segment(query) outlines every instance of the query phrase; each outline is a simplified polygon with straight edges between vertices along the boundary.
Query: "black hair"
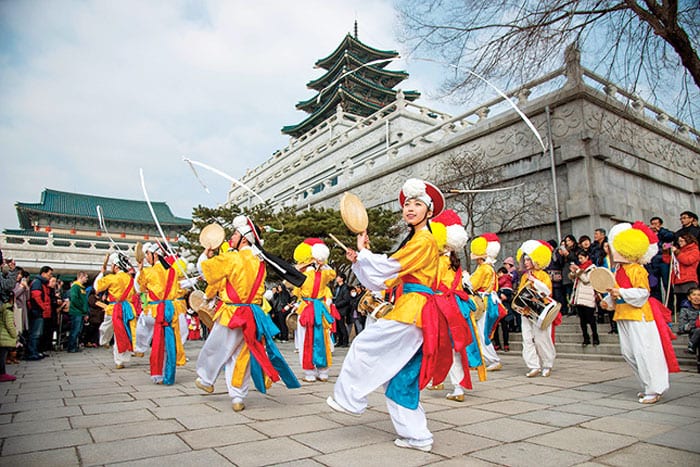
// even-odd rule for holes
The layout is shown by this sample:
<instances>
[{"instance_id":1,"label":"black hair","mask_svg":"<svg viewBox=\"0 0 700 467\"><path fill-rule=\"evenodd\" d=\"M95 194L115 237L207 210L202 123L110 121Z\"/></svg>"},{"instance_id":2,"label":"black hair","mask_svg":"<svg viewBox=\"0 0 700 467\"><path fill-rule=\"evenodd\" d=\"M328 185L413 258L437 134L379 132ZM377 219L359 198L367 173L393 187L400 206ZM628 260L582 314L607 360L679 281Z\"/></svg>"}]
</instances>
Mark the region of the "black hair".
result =
<instances>
[{"instance_id":1,"label":"black hair","mask_svg":"<svg viewBox=\"0 0 700 467\"><path fill-rule=\"evenodd\" d=\"M688 216L697 221L698 220L698 216L696 213L689 211L684 211L680 213L680 216L684 216L684 215Z\"/></svg>"},{"instance_id":2,"label":"black hair","mask_svg":"<svg viewBox=\"0 0 700 467\"><path fill-rule=\"evenodd\" d=\"M599 228L601 227L597 228L594 230L600 233L604 236L606 235L606 230L603 228Z\"/></svg>"},{"instance_id":3,"label":"black hair","mask_svg":"<svg viewBox=\"0 0 700 467\"><path fill-rule=\"evenodd\" d=\"M663 219L657 216L655 216L650 219L650 223L654 221L654 220L658 220L660 224L664 225L663 224Z\"/></svg>"},{"instance_id":4,"label":"black hair","mask_svg":"<svg viewBox=\"0 0 700 467\"><path fill-rule=\"evenodd\" d=\"M583 235L579 238L578 243L580 243L586 240L590 242L592 242L591 241L590 237L586 235Z\"/></svg>"},{"instance_id":5,"label":"black hair","mask_svg":"<svg viewBox=\"0 0 700 467\"><path fill-rule=\"evenodd\" d=\"M504 274L508 274L508 270L504 267L503 266L501 267L496 271Z\"/></svg>"},{"instance_id":6,"label":"black hair","mask_svg":"<svg viewBox=\"0 0 700 467\"><path fill-rule=\"evenodd\" d=\"M50 266L44 265L46 266L42 266L40 270L40 274L44 274L48 272L53 271L53 267L52 269Z\"/></svg>"}]
</instances>

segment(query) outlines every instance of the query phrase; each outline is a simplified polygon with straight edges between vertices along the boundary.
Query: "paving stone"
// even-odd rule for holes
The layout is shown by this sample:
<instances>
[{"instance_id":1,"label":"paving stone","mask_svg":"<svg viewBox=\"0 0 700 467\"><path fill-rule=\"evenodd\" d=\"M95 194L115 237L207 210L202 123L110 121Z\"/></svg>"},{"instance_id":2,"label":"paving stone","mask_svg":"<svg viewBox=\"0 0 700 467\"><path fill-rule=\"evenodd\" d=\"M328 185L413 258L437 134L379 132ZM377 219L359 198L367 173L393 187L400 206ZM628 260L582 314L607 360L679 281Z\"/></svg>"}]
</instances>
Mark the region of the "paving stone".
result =
<instances>
[{"instance_id":1,"label":"paving stone","mask_svg":"<svg viewBox=\"0 0 700 467\"><path fill-rule=\"evenodd\" d=\"M565 427L577 425L592 419L593 417L583 415L561 412L554 410L540 410L516 415L511 418L557 427Z\"/></svg>"},{"instance_id":2,"label":"paving stone","mask_svg":"<svg viewBox=\"0 0 700 467\"><path fill-rule=\"evenodd\" d=\"M679 430L674 430L648 438L647 442L659 445L680 449L697 453L700 453L700 444L698 434L698 432L681 429Z\"/></svg>"},{"instance_id":3,"label":"paving stone","mask_svg":"<svg viewBox=\"0 0 700 467\"><path fill-rule=\"evenodd\" d=\"M329 429L341 427L342 425L322 417L315 415L308 416L296 417L289 419L285 418L276 420L258 422L254 424L254 428L259 431L270 437L277 437L316 431L321 431Z\"/></svg>"},{"instance_id":4,"label":"paving stone","mask_svg":"<svg viewBox=\"0 0 700 467\"><path fill-rule=\"evenodd\" d=\"M541 425L538 424L510 418L500 418L456 428L457 430L498 441L509 442L518 441L556 430L556 427Z\"/></svg>"},{"instance_id":5,"label":"paving stone","mask_svg":"<svg viewBox=\"0 0 700 467\"><path fill-rule=\"evenodd\" d=\"M178 435L193 449L197 449L217 447L232 445L240 443L263 440L268 438L265 435L247 426L241 425L227 427L224 431L220 427L197 430L183 431Z\"/></svg>"},{"instance_id":6,"label":"paving stone","mask_svg":"<svg viewBox=\"0 0 700 467\"><path fill-rule=\"evenodd\" d=\"M388 416L380 421L364 424L366 426L373 428L379 429L388 433L392 435L392 436L396 436L396 431L390 418ZM444 430L452 429L456 427L449 424L434 420L428 417L428 429L433 433Z\"/></svg>"},{"instance_id":7,"label":"paving stone","mask_svg":"<svg viewBox=\"0 0 700 467\"><path fill-rule=\"evenodd\" d=\"M80 407L76 406L69 407L59 407L47 409L41 409L24 411L14 414L13 422L19 422L37 420L45 420L54 418L58 418L82 415L82 411Z\"/></svg>"},{"instance_id":8,"label":"paving stone","mask_svg":"<svg viewBox=\"0 0 700 467\"><path fill-rule=\"evenodd\" d=\"M433 431L434 438L433 453L446 457L454 457L459 456L500 444L499 442L485 437L477 436L454 429L447 429L439 431Z\"/></svg>"},{"instance_id":9,"label":"paving stone","mask_svg":"<svg viewBox=\"0 0 700 467\"><path fill-rule=\"evenodd\" d=\"M172 434L149 436L132 439L126 444L121 440L101 443L87 444L78 447L80 458L84 466L103 465L110 463L116 463L159 456L165 456L183 452L189 452L190 448L178 437Z\"/></svg>"},{"instance_id":10,"label":"paving stone","mask_svg":"<svg viewBox=\"0 0 700 467\"><path fill-rule=\"evenodd\" d=\"M622 416L609 416L583 423L581 427L595 430L632 436L638 439L645 439L674 429L674 426L648 422L626 418Z\"/></svg>"},{"instance_id":11,"label":"paving stone","mask_svg":"<svg viewBox=\"0 0 700 467\"><path fill-rule=\"evenodd\" d=\"M579 464L589 459L589 456L574 453L556 449L551 447L543 446L526 442L517 442L486 449L470 454L470 456L492 462L499 465L504 465L516 467L530 467L534 466L541 467L562 467Z\"/></svg>"},{"instance_id":12,"label":"paving stone","mask_svg":"<svg viewBox=\"0 0 700 467\"><path fill-rule=\"evenodd\" d=\"M682 467L696 465L700 465L700 454L699 454L641 442L596 459L606 465L625 467L632 465L645 466L680 466Z\"/></svg>"},{"instance_id":13,"label":"paving stone","mask_svg":"<svg viewBox=\"0 0 700 467\"><path fill-rule=\"evenodd\" d=\"M15 402L28 402L40 400L61 399L71 399L75 396L72 391L55 390L55 391L42 392L36 391L27 392L23 392L17 396Z\"/></svg>"},{"instance_id":14,"label":"paving stone","mask_svg":"<svg viewBox=\"0 0 700 467\"><path fill-rule=\"evenodd\" d=\"M78 416L70 417L70 423L73 428L93 428L111 425L117 425L127 423L135 424L145 421L155 420L155 416L148 410L138 409L140 410L133 410L116 413L112 413L91 415Z\"/></svg>"},{"instance_id":15,"label":"paving stone","mask_svg":"<svg viewBox=\"0 0 700 467\"><path fill-rule=\"evenodd\" d=\"M542 405L543 406L554 406L571 404L579 402L578 400L564 397L559 397L556 392L551 392L546 394L530 395L518 399L518 401Z\"/></svg>"},{"instance_id":16,"label":"paving stone","mask_svg":"<svg viewBox=\"0 0 700 467\"><path fill-rule=\"evenodd\" d=\"M595 457L620 449L638 441L632 437L575 427L570 427L529 439L530 442L559 449Z\"/></svg>"},{"instance_id":17,"label":"paving stone","mask_svg":"<svg viewBox=\"0 0 700 467\"><path fill-rule=\"evenodd\" d=\"M224 456L230 461L240 467L271 465L278 465L297 460L316 456L319 452L291 439L285 438L278 438L269 440L255 441L238 445L216 448L217 452Z\"/></svg>"},{"instance_id":18,"label":"paving stone","mask_svg":"<svg viewBox=\"0 0 700 467\"><path fill-rule=\"evenodd\" d=\"M412 449L400 448L393 445L393 438L391 442L385 442L368 446L357 447L329 454L314 457L314 459L327 466L332 467L365 467L373 465L394 465L404 467L408 467L428 465L440 460L442 458L435 454Z\"/></svg>"},{"instance_id":19,"label":"paving stone","mask_svg":"<svg viewBox=\"0 0 700 467\"><path fill-rule=\"evenodd\" d=\"M85 406L96 405L109 404L123 402L131 402L135 400L130 393L107 393L109 394L79 397L68 399L65 402L67 406L74 405L87 405Z\"/></svg>"},{"instance_id":20,"label":"paving stone","mask_svg":"<svg viewBox=\"0 0 700 467\"><path fill-rule=\"evenodd\" d=\"M608 415L621 413L627 410L606 407L595 405L585 402L580 402L580 403L558 406L557 405L556 410L564 412L573 413L595 417L600 417Z\"/></svg>"},{"instance_id":21,"label":"paving stone","mask_svg":"<svg viewBox=\"0 0 700 467\"><path fill-rule=\"evenodd\" d=\"M508 400L506 401L502 401L476 406L475 408L486 410L508 415L512 415L547 408L547 405L534 403L518 400Z\"/></svg>"},{"instance_id":22,"label":"paving stone","mask_svg":"<svg viewBox=\"0 0 700 467\"><path fill-rule=\"evenodd\" d=\"M146 459L132 460L126 462L114 464L106 464L109 466L150 467L177 466L208 466L212 467L226 465L231 465L230 461L212 449L205 449L201 450L187 452L170 455L151 457Z\"/></svg>"},{"instance_id":23,"label":"paving stone","mask_svg":"<svg viewBox=\"0 0 700 467\"><path fill-rule=\"evenodd\" d=\"M224 427L234 425L249 423L251 420L240 413L236 413L231 410L224 412L219 412L203 414L196 414L177 415L175 419L189 430L213 427Z\"/></svg>"},{"instance_id":24,"label":"paving stone","mask_svg":"<svg viewBox=\"0 0 700 467\"><path fill-rule=\"evenodd\" d=\"M48 400L39 400L24 402L3 403L0 407L0 413L12 413L38 409L51 409L65 406L63 399L50 399Z\"/></svg>"},{"instance_id":25,"label":"paving stone","mask_svg":"<svg viewBox=\"0 0 700 467\"><path fill-rule=\"evenodd\" d=\"M96 443L123 439L127 439L160 434L176 433L184 430L183 426L173 420L151 420L147 421L142 421L135 423L132 422L128 423L91 428L89 430Z\"/></svg>"},{"instance_id":26,"label":"paving stone","mask_svg":"<svg viewBox=\"0 0 700 467\"><path fill-rule=\"evenodd\" d=\"M455 426L459 426L471 423L475 423L500 417L497 413L484 410L479 410L475 408L466 407L464 408L456 408L452 410L429 414L429 418L444 422Z\"/></svg>"},{"instance_id":27,"label":"paving stone","mask_svg":"<svg viewBox=\"0 0 700 467\"><path fill-rule=\"evenodd\" d=\"M687 426L696 422L699 418L690 416L684 416L659 412L653 412L645 410L636 410L619 414L620 417L628 418L632 420L637 420L655 424L657 423L666 425L670 425L678 427L683 426Z\"/></svg>"},{"instance_id":28,"label":"paving stone","mask_svg":"<svg viewBox=\"0 0 700 467\"><path fill-rule=\"evenodd\" d=\"M0 438L5 438L11 436L16 436L51 432L72 429L67 418L54 418L50 419L21 422L16 422L5 425L0 425Z\"/></svg>"},{"instance_id":29,"label":"paving stone","mask_svg":"<svg viewBox=\"0 0 700 467\"><path fill-rule=\"evenodd\" d=\"M11 455L3 455L0 460L0 464L7 466L16 466L29 467L34 466L51 467L76 466L80 464L76 449L72 447L70 448L54 449L47 451L30 452L25 454Z\"/></svg>"},{"instance_id":30,"label":"paving stone","mask_svg":"<svg viewBox=\"0 0 700 467\"><path fill-rule=\"evenodd\" d=\"M155 414L157 418L162 419L176 418L193 415L202 415L200 416L216 414L220 412L205 404L189 404L165 407L160 407L152 408L151 411ZM231 407L229 402L228 407L229 412ZM138 401L141 402L151 402L149 401Z\"/></svg>"},{"instance_id":31,"label":"paving stone","mask_svg":"<svg viewBox=\"0 0 700 467\"><path fill-rule=\"evenodd\" d=\"M291 438L322 453L329 453L361 446L391 441L396 438L396 435L392 435L386 432L365 427L366 426L349 426L308 433L305 433L291 436Z\"/></svg>"},{"instance_id":32,"label":"paving stone","mask_svg":"<svg viewBox=\"0 0 700 467\"><path fill-rule=\"evenodd\" d=\"M130 402L117 402L105 404L91 405L81 405L82 411L87 415L113 413L118 413L126 411L142 409L155 409L155 404L150 401L132 401Z\"/></svg>"},{"instance_id":33,"label":"paving stone","mask_svg":"<svg viewBox=\"0 0 700 467\"><path fill-rule=\"evenodd\" d=\"M92 442L90 435L85 429L77 429L75 430L66 430L57 432L53 432L49 435L44 433L9 437L5 439L2 449L2 456L24 453L40 450L47 450L85 444Z\"/></svg>"}]
</instances>

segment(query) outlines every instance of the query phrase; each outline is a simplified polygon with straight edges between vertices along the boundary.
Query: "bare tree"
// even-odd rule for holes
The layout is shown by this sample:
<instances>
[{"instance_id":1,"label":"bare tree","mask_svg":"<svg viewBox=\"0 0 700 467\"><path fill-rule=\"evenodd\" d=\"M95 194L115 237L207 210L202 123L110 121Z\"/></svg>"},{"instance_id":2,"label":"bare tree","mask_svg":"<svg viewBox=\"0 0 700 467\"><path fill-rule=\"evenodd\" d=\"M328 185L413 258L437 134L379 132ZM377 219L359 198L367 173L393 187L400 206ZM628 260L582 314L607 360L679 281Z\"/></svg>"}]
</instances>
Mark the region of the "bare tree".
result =
<instances>
[{"instance_id":1,"label":"bare tree","mask_svg":"<svg viewBox=\"0 0 700 467\"><path fill-rule=\"evenodd\" d=\"M497 79L506 86L519 84L559 65L563 51L568 44L576 42L584 53L584 65L633 92L637 92L658 104L673 105L678 116L691 119L692 125L698 116L698 98L700 87L700 8L696 0L399 0L399 10L403 29L402 36L413 48L412 54L429 54L435 59L457 66L457 72L444 82L444 91L459 100L468 98L481 87L472 75L458 69L462 65L487 78Z\"/></svg>"},{"instance_id":2,"label":"bare tree","mask_svg":"<svg viewBox=\"0 0 700 467\"><path fill-rule=\"evenodd\" d=\"M517 186L517 182L513 182L514 189L489 192L470 192L471 190L498 189L506 188L502 182L501 167L490 165L484 155L471 152L463 152L454 156L446 158L440 164L438 185L448 190L465 191L450 198L449 204L462 215L469 237L473 238L485 232L506 233L516 233L540 224L547 224L553 221L551 186L545 179L541 182L533 181Z\"/></svg>"}]
</instances>

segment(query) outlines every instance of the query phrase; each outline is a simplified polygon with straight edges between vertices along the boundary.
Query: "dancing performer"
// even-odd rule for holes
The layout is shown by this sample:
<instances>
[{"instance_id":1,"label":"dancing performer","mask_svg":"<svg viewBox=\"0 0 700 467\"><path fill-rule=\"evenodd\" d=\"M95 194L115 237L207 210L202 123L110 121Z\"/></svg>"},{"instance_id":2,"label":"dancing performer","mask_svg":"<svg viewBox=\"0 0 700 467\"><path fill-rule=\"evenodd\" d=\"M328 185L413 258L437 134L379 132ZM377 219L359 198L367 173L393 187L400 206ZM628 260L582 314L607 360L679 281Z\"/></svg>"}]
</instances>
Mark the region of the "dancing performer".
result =
<instances>
[{"instance_id":1,"label":"dancing performer","mask_svg":"<svg viewBox=\"0 0 700 467\"><path fill-rule=\"evenodd\" d=\"M105 311L104 320L99 329L100 337L100 345L108 345L113 335L115 339L113 350L114 362L117 369L124 369L124 364L130 362L132 347L132 336L133 330L132 323L136 317L135 311L132 303L135 294L136 296L134 278L127 272L132 269L127 257L121 253L112 253L107 263L95 279L94 287L97 294L107 290L108 296L108 305ZM105 275L108 266L111 274Z\"/></svg>"},{"instance_id":2,"label":"dancing performer","mask_svg":"<svg viewBox=\"0 0 700 467\"><path fill-rule=\"evenodd\" d=\"M656 253L658 239L651 229L641 222L632 224L626 223L616 224L610 231L609 242L612 252L613 260L616 264L615 285L601 303L603 309L614 309L614 319L617 323L622 355L632 368L643 389L638 395L638 402L642 404L655 404L669 387L669 372L679 371L671 343L670 329L663 318L663 306L658 300L651 298L647 270L643 267Z\"/></svg>"},{"instance_id":3,"label":"dancing performer","mask_svg":"<svg viewBox=\"0 0 700 467\"><path fill-rule=\"evenodd\" d=\"M470 279L473 291L479 295L479 299L484 300L485 312L477 322L479 340L484 361L487 371L496 371L502 369L502 362L490 340L499 322L507 313L501 304L498 294L498 279L493 265L495 262L501 247L499 239L495 233L486 233L472 240L470 247L471 257L477 261L477 269L471 274Z\"/></svg>"},{"instance_id":4,"label":"dancing performer","mask_svg":"<svg viewBox=\"0 0 700 467\"><path fill-rule=\"evenodd\" d=\"M178 270L166 261L163 247L157 243L144 246L145 258L151 266L147 268L143 268L143 262L139 263L139 270L136 280L140 291L147 293L148 299L147 305L140 317L137 326L137 350L142 356L152 335L152 346L150 358L150 371L152 381L157 384L174 385L176 365L185 363L185 357L180 338L179 315L186 312L186 307L178 280Z\"/></svg>"},{"instance_id":5,"label":"dancing performer","mask_svg":"<svg viewBox=\"0 0 700 467\"><path fill-rule=\"evenodd\" d=\"M331 339L331 327L335 320L331 314L330 307L332 300L332 295L328 284L336 278L336 272L326 264L330 253L328 248L321 239L310 238L298 245L294 252L294 258L297 263L302 266L302 271L306 278L303 284L291 292L302 302L297 310L298 315L297 334L300 361L304 374L303 381L308 382L313 382L317 380L324 382L328 380L328 372L332 362L333 343Z\"/></svg>"},{"instance_id":6,"label":"dancing performer","mask_svg":"<svg viewBox=\"0 0 700 467\"><path fill-rule=\"evenodd\" d=\"M266 267L259 255L261 242L259 230L247 216L237 216L233 221L234 232L230 239L232 250L216 255L207 247L198 261L198 267L208 285L205 293L209 297L219 296L213 320L214 324L200 352L197 362L197 373L196 386L205 392L213 393L215 380L224 368L228 393L232 400L232 409L237 412L244 410L244 401L247 396L251 377L257 390L264 393L271 383L281 378L290 389L301 386L275 345L273 338L279 331L270 318L261 308L265 287Z\"/></svg>"},{"instance_id":7,"label":"dancing performer","mask_svg":"<svg viewBox=\"0 0 700 467\"><path fill-rule=\"evenodd\" d=\"M457 213L451 210L446 210L430 221L431 228L441 254L439 260L439 273L440 281L438 298L440 306L457 308L467 323L469 330L464 341L459 343L455 342L454 347L462 351L453 351L453 362L448 375L454 388L452 392L446 395L446 399L458 402L464 402L464 389L472 389L469 371L470 363L468 357L470 345L476 343L478 353L478 337L475 337L477 325L474 316L476 306L474 299L465 292L462 283L462 269L456 252L464 248L468 240L467 234ZM486 372L480 370L479 375L481 381L485 380ZM445 386L439 385L440 390Z\"/></svg>"},{"instance_id":8,"label":"dancing performer","mask_svg":"<svg viewBox=\"0 0 700 467\"><path fill-rule=\"evenodd\" d=\"M432 450L433 437L427 426L426 416L420 401L420 391L432 380L434 384L440 384L446 377L453 360L449 334L467 333L468 329L462 315L448 318L444 315L452 312L451 308L436 307L435 290L438 285L439 252L435 239L429 229L429 219L443 211L444 201L442 193L433 185L417 179L408 179L398 196L403 218L411 231L397 251L390 256L372 253L367 247L369 239L366 231L357 236L357 252L349 248L346 256L353 264L352 268L359 281L370 290L379 291L401 285L401 291L392 310L367 328L354 339L345 359L332 396L326 401L333 410L358 416L366 410L368 394L385 384L388 411L399 437L395 441L395 446L426 451Z\"/></svg>"},{"instance_id":9,"label":"dancing performer","mask_svg":"<svg viewBox=\"0 0 700 467\"><path fill-rule=\"evenodd\" d=\"M522 322L522 328L523 358L529 370L526 375L528 378L538 376L549 377L556 357L556 352L552 330L553 323L542 329L530 319L524 318ZM521 278L518 292L527 286L534 287L538 294L551 298L552 285L550 276L544 269L549 265L552 255L552 248L547 242L535 240L526 240L517 251L517 261L522 264L525 270Z\"/></svg>"}]
</instances>

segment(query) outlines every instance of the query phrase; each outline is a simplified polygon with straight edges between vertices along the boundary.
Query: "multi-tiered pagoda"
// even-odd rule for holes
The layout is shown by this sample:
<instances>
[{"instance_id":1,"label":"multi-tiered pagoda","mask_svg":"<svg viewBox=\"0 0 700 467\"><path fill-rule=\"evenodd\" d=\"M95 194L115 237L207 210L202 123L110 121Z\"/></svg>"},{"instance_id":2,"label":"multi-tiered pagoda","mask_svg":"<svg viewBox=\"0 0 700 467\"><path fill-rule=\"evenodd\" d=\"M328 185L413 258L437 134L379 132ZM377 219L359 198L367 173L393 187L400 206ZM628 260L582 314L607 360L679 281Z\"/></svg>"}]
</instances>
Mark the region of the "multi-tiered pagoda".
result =
<instances>
[{"instance_id":1,"label":"multi-tiered pagoda","mask_svg":"<svg viewBox=\"0 0 700 467\"><path fill-rule=\"evenodd\" d=\"M360 41L355 30L355 35L347 34L336 49L328 56L317 61L315 67L327 70L323 76L307 83L307 87L316 91L316 95L310 99L297 103L296 108L311 114L299 124L282 127L282 132L294 137L299 137L333 115L339 105L344 112L363 117L371 115L395 101L397 92L394 87L408 77L408 72L384 69L391 60L399 56L396 51L386 51L373 48ZM420 93L416 91L403 91L406 100L413 101L419 97Z\"/></svg>"}]
</instances>

